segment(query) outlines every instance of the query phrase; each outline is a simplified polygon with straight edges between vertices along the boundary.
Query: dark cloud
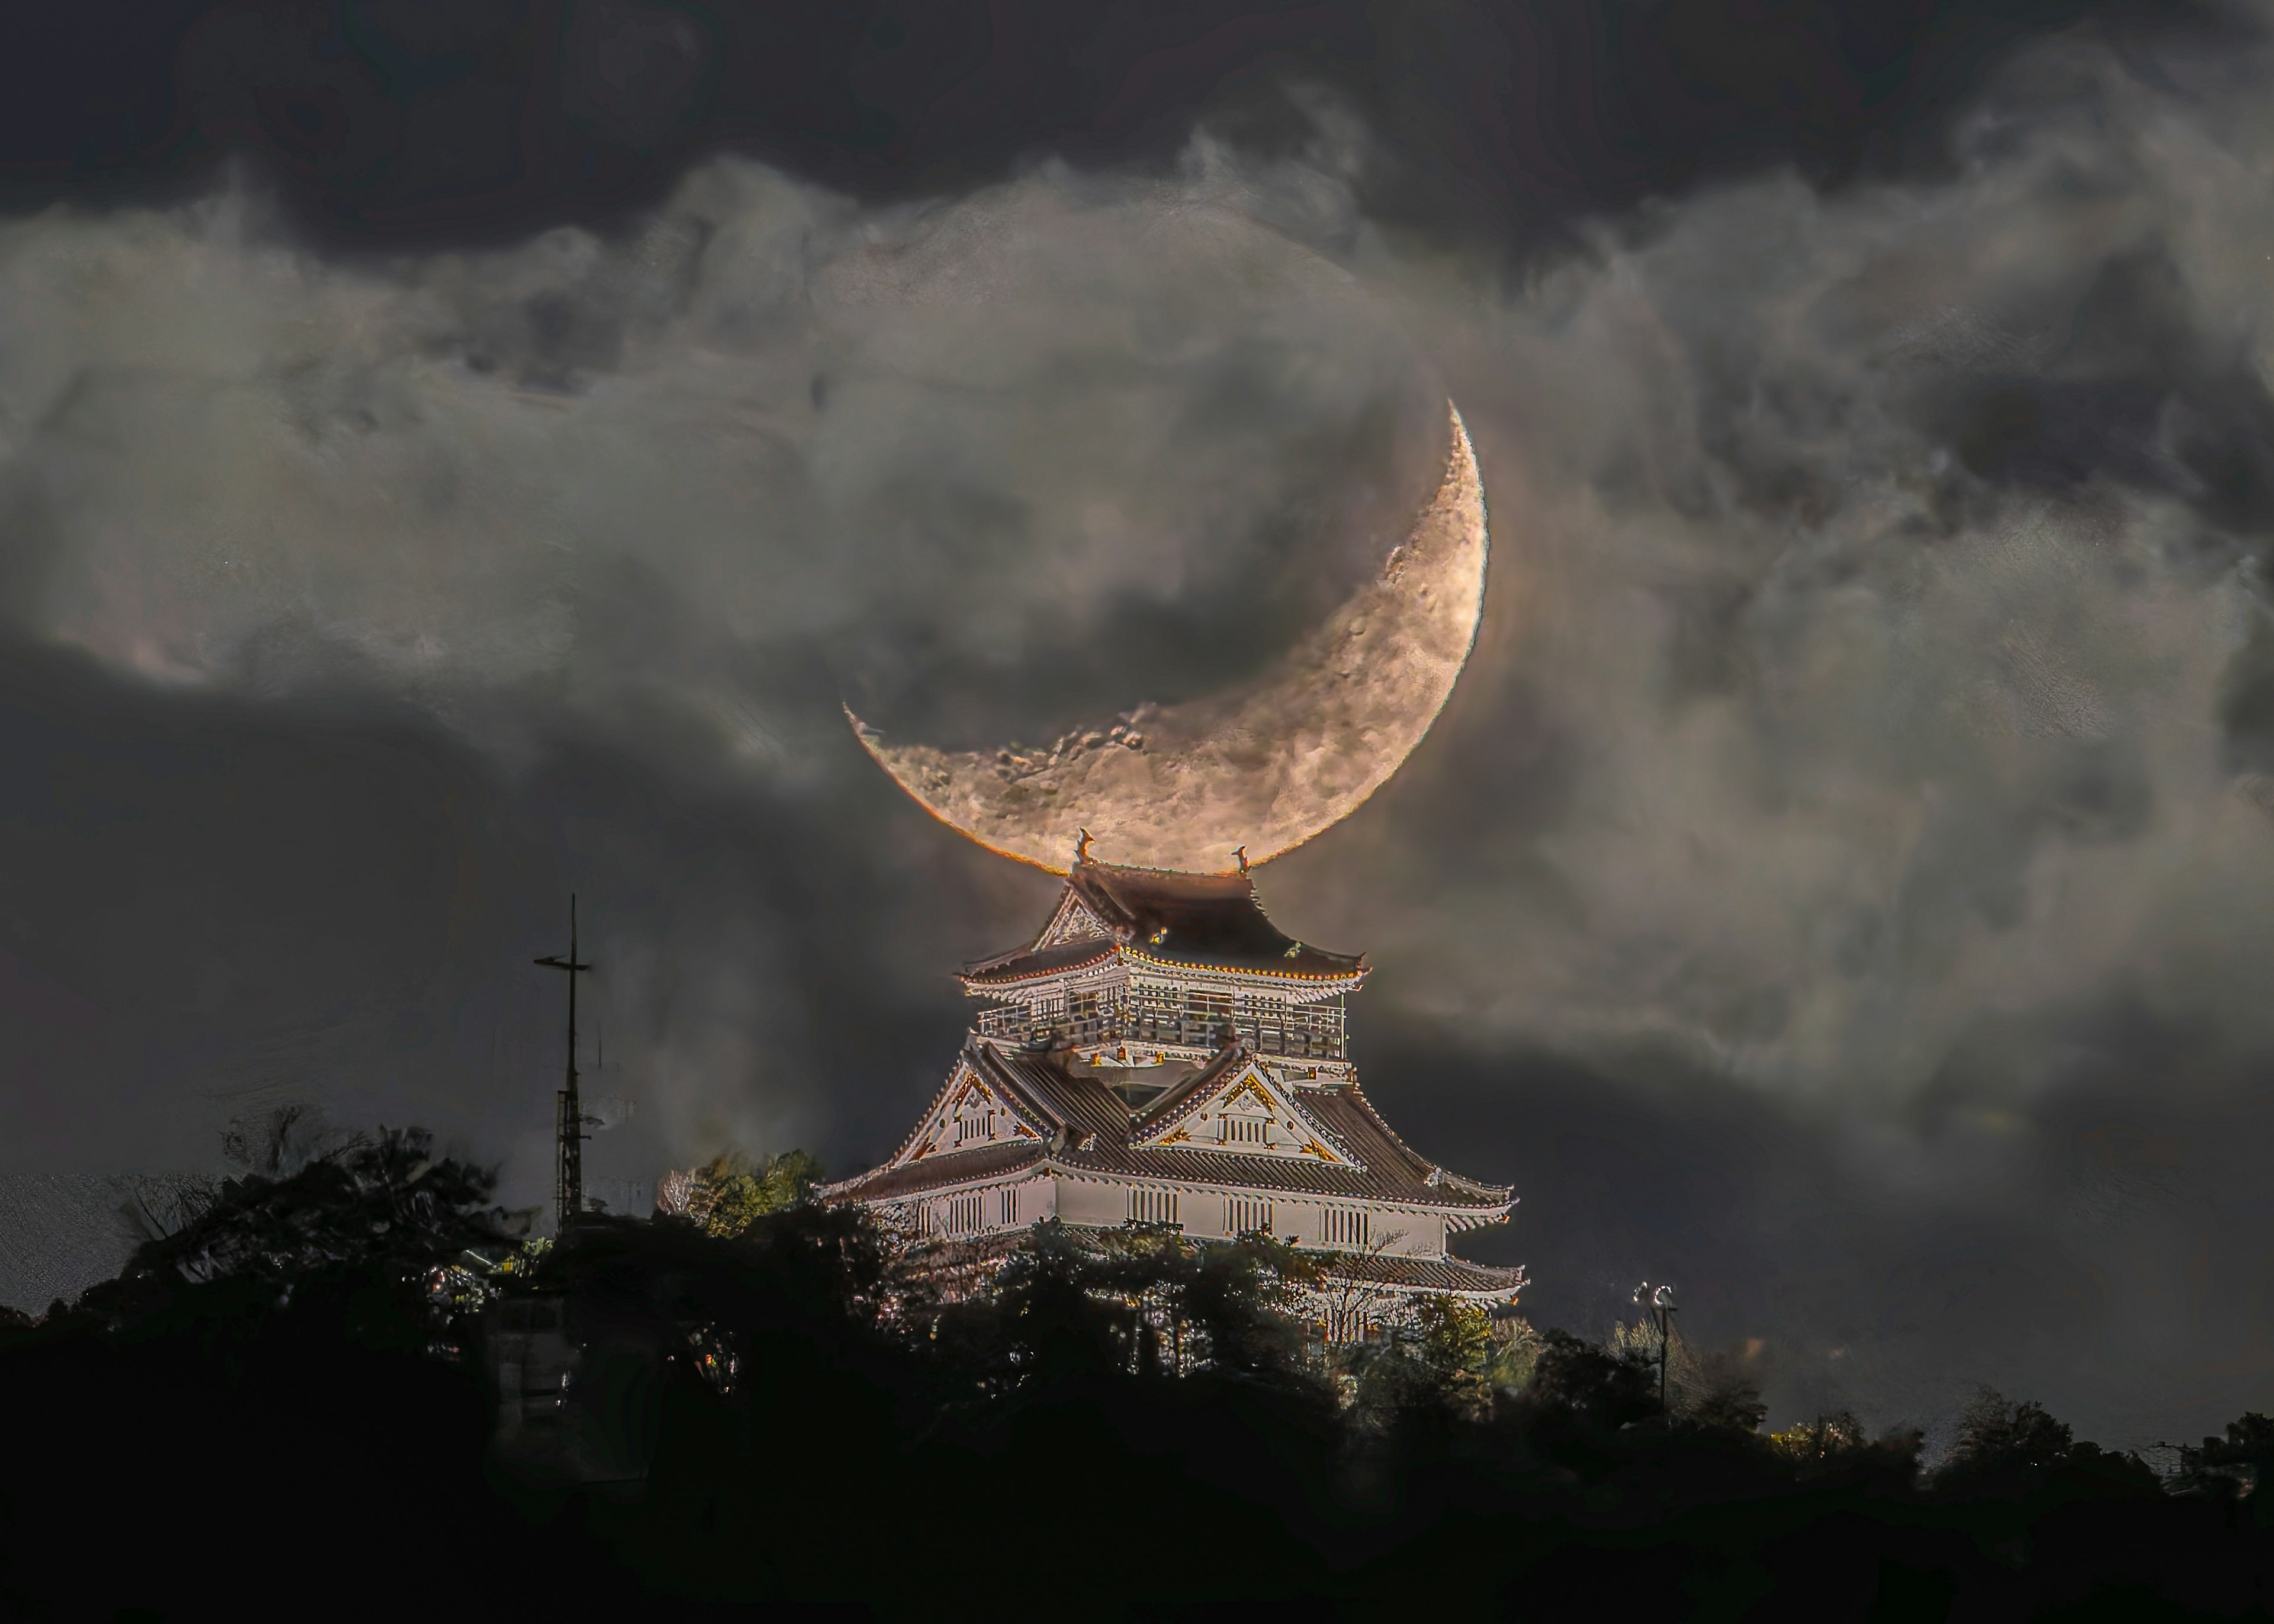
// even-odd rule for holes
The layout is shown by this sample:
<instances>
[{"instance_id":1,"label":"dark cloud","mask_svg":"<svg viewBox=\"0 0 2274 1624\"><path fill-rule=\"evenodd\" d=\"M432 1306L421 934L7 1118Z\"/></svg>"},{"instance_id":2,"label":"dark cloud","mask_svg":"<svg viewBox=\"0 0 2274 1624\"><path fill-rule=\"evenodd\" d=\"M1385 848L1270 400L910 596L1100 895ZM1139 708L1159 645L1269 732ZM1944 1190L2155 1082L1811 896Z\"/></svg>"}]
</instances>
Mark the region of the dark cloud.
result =
<instances>
[{"instance_id":1,"label":"dark cloud","mask_svg":"<svg viewBox=\"0 0 2274 1624\"><path fill-rule=\"evenodd\" d=\"M7 1174L217 1167L228 1124L297 1104L346 1124L418 1120L484 1156L507 1155L511 1199L538 1203L549 1177L544 1106L559 1067L559 988L527 961L562 944L568 889L580 891L585 951L603 967L584 1008L587 1086L636 1099L634 1122L596 1144L600 1174L651 1180L666 1158L720 1143L848 1145L897 1132L897 1096L960 1025L939 966L976 953L1017 879L991 874L983 853L893 849L887 801L846 793L787 793L670 768L677 738L635 757L564 718L539 755L509 778L415 715L370 697L262 702L167 693L96 670L83 656L15 652L0 667L11 860L0 898L0 1009L15 1056ZM848 737L821 770L866 787L872 770ZM840 1090L844 1075L878 1077L876 1090Z\"/></svg>"},{"instance_id":2,"label":"dark cloud","mask_svg":"<svg viewBox=\"0 0 2274 1624\"><path fill-rule=\"evenodd\" d=\"M2167 90L2191 90L2233 68L2221 49L2253 35L2255 18L2224 5L2040 0L1745 5L1725 0L1661 0L1608 9L1586 0L1537 0L1522 7L1346 0L1297 6L1190 0L1139 7L943 0L685 6L590 0L549 9L514 0L446 6L293 0L172 0L124 14L106 4L19 15L0 41L0 186L18 207L63 199L172 199L205 185L216 162L250 160L282 195L303 232L363 248L512 239L559 225L618 222L665 198L692 158L730 150L874 202L967 192L1050 154L1096 170L1170 170L1202 113L1250 152L1282 157L1312 143L1322 96L1349 109L1371 132L1366 164L1352 177L1370 218L1434 236L1525 247L1562 238L1577 221L1732 176L1788 164L1820 185L1954 172L1953 129L1980 84L2048 33L2082 26ZM2175 36L2202 47L2176 65L2156 49Z\"/></svg>"},{"instance_id":3,"label":"dark cloud","mask_svg":"<svg viewBox=\"0 0 2274 1624\"><path fill-rule=\"evenodd\" d=\"M2267 1152L2274 1119L2233 1057L2203 1053L2202 1033L2171 1030L2140 1010L2071 1011L2059 1025L2068 1050L2050 1088L2018 1110L1997 1037L1987 1034L1921 1097L1920 1116L1902 1126L1861 1123L1832 1101L1795 1109L1664 1052L1631 1051L1609 1065L1447 1042L1450 1026L1365 1022L1374 1094L1399 1121L1420 1114L1462 1128L1465 1157L1506 1169L1526 1193L1515 1230L1477 1244L1480 1255L1555 1262L1528 1300L1542 1321L1599 1325L1631 1313L1630 1295L1642 1276L1678 1283L1687 1334L1702 1343L1741 1348L1779 1416L1850 1407L1878 1420L1945 1420L1976 1382L2027 1390L2111 1435L2141 1441L2168 1435L2179 1414L2241 1411L2262 1387L2266 1252L2246 1218L2265 1204L2251 1169ZM2180 1101L2140 1084L2141 1073L2189 1076L2198 1097Z\"/></svg>"}]
</instances>

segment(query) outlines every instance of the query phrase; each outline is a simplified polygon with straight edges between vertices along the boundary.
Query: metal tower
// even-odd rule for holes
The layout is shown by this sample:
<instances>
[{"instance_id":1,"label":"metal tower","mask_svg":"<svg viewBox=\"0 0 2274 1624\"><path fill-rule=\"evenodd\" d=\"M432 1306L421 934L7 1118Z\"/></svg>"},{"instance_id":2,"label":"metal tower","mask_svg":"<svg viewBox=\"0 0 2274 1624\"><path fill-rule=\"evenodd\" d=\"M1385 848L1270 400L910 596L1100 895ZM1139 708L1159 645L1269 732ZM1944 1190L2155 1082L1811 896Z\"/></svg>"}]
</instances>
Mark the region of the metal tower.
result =
<instances>
[{"instance_id":1,"label":"metal tower","mask_svg":"<svg viewBox=\"0 0 2274 1624\"><path fill-rule=\"evenodd\" d=\"M566 1085L557 1096L557 1158L556 1201L559 1233L565 1233L574 1218L584 1210L581 1147L585 1123L579 1097L576 1060L576 974L590 971L593 966L577 959L576 900L572 892L570 914L570 941L568 957L550 956L534 959L536 965L568 973Z\"/></svg>"}]
</instances>

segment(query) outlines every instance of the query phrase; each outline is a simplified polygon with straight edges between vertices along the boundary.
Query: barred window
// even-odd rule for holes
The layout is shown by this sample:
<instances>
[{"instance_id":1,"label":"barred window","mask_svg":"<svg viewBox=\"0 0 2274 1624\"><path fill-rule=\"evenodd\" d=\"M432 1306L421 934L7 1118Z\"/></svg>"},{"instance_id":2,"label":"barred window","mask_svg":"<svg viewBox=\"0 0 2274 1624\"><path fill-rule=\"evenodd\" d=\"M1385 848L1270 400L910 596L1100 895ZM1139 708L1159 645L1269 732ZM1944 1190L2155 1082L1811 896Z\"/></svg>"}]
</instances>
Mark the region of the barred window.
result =
<instances>
[{"instance_id":1,"label":"barred window","mask_svg":"<svg viewBox=\"0 0 2274 1624\"><path fill-rule=\"evenodd\" d=\"M1017 1188L1013 1186L1005 1186L998 1191L998 1222L1005 1226L1014 1226L1017 1221Z\"/></svg>"},{"instance_id":2,"label":"barred window","mask_svg":"<svg viewBox=\"0 0 2274 1624\"><path fill-rule=\"evenodd\" d=\"M1225 1229L1229 1235L1237 1236L1254 1231L1270 1232L1272 1226L1272 1206L1268 1199L1232 1196L1225 1199Z\"/></svg>"},{"instance_id":3,"label":"barred window","mask_svg":"<svg viewBox=\"0 0 2274 1624\"><path fill-rule=\"evenodd\" d=\"M965 1236L977 1233L983 1226L982 1195L975 1191L952 1196L946 1204L945 1229L950 1235Z\"/></svg>"},{"instance_id":4,"label":"barred window","mask_svg":"<svg viewBox=\"0 0 2274 1624\"><path fill-rule=\"evenodd\" d=\"M1177 1198L1175 1192L1133 1188L1130 1193L1130 1220L1135 1223L1178 1223Z\"/></svg>"},{"instance_id":5,"label":"barred window","mask_svg":"<svg viewBox=\"0 0 2274 1624\"><path fill-rule=\"evenodd\" d=\"M1225 1116L1219 1120L1219 1143L1269 1145L1270 1123L1268 1118Z\"/></svg>"},{"instance_id":6,"label":"barred window","mask_svg":"<svg viewBox=\"0 0 2274 1624\"><path fill-rule=\"evenodd\" d=\"M993 1138L993 1111L988 1111L976 1116L958 1118L956 1139L959 1145L975 1139L988 1140Z\"/></svg>"},{"instance_id":7,"label":"barred window","mask_svg":"<svg viewBox=\"0 0 2274 1624\"><path fill-rule=\"evenodd\" d=\"M1322 1238L1326 1244L1363 1246L1368 1244L1370 1237L1369 1214L1366 1209L1330 1207L1325 1209Z\"/></svg>"}]
</instances>

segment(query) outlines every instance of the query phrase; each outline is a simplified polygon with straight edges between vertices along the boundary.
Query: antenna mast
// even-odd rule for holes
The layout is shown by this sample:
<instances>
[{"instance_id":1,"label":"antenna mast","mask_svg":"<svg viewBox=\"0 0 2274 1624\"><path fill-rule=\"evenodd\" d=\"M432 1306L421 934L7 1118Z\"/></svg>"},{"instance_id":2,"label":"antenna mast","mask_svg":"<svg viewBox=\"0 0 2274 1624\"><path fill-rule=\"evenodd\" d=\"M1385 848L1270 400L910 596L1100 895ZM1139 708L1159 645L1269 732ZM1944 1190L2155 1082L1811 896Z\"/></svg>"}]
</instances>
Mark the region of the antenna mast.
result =
<instances>
[{"instance_id":1,"label":"antenna mast","mask_svg":"<svg viewBox=\"0 0 2274 1624\"><path fill-rule=\"evenodd\" d=\"M568 1040L565 1086L557 1095L557 1159L556 1199L559 1233L565 1234L574 1218L584 1210L581 1154L584 1122L579 1097L576 1057L576 974L590 971L593 966L577 959L576 898L571 894L569 951L565 959L552 955L533 960L537 966L561 970L568 974Z\"/></svg>"}]
</instances>

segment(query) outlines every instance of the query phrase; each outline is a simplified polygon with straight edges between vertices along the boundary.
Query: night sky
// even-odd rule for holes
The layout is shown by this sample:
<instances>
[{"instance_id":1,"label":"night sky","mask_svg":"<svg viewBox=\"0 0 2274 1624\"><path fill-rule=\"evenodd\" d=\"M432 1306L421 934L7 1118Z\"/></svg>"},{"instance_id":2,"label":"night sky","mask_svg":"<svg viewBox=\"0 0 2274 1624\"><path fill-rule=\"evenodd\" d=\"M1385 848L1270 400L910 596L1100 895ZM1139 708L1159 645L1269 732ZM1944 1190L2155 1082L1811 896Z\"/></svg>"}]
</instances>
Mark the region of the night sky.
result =
<instances>
[{"instance_id":1,"label":"night sky","mask_svg":"<svg viewBox=\"0 0 2274 1624\"><path fill-rule=\"evenodd\" d=\"M561 986L529 959L565 947L567 894L583 898L602 1094L637 1103L589 1153L597 1177L642 1180L721 1148L810 1148L842 1174L888 1153L945 1073L968 1017L950 972L1034 930L1055 886L932 823L858 749L840 701L899 734L974 748L1249 680L1354 590L1431 488L1447 394L1473 431L1494 517L1486 623L1454 699L1407 768L1352 820L1257 875L1285 929L1376 965L1352 1021L1369 1092L1423 1153L1519 1192L1517 1222L1466 1250L1532 1270L1532 1319L1600 1333L1641 1278L1675 1282L1691 1341L1747 1350L1779 1425L1833 1405L1932 1425L1987 1382L2116 1446L2196 1435L2268 1399L2274 1366L2274 49L2264 9L2026 4L262 4L12 7L0 32L0 1181L220 1168L225 1124L297 1102L349 1127L420 1123L502 1170L511 1202L546 1199Z\"/></svg>"}]
</instances>

